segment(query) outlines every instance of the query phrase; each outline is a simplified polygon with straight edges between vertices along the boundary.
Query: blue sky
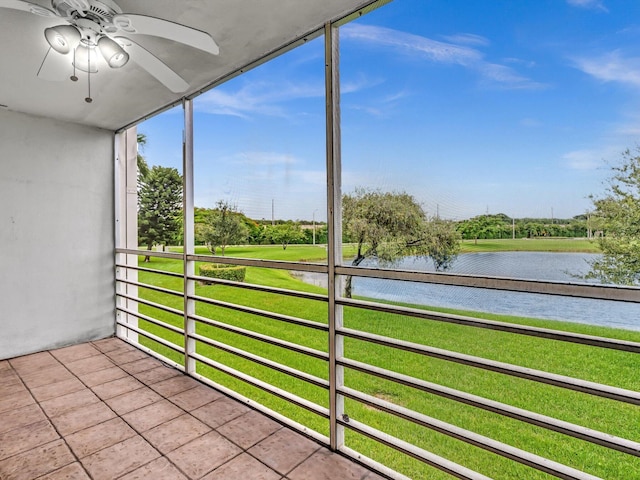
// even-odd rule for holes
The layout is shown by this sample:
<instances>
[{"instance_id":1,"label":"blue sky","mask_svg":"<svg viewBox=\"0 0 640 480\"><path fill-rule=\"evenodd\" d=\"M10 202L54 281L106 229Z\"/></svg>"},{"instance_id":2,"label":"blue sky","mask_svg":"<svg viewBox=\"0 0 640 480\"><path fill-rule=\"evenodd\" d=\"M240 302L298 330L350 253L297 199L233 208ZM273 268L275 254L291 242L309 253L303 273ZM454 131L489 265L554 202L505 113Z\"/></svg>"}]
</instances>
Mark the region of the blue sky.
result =
<instances>
[{"instance_id":1,"label":"blue sky","mask_svg":"<svg viewBox=\"0 0 640 480\"><path fill-rule=\"evenodd\" d=\"M340 29L343 192L351 192L356 186L413 193L429 214L457 220L489 212L518 216L567 218L587 211L591 205L589 194L602 194L610 165L620 159L621 152L640 144L640 3L636 0L545 0L511 1L485 0L396 0ZM325 220L324 68L322 39L316 39L195 99L195 206L213 207L218 199L230 201L251 218L271 218L273 203L276 218ZM181 166L182 114L178 108L143 123L138 129L149 137L144 154L152 164Z\"/></svg>"}]
</instances>

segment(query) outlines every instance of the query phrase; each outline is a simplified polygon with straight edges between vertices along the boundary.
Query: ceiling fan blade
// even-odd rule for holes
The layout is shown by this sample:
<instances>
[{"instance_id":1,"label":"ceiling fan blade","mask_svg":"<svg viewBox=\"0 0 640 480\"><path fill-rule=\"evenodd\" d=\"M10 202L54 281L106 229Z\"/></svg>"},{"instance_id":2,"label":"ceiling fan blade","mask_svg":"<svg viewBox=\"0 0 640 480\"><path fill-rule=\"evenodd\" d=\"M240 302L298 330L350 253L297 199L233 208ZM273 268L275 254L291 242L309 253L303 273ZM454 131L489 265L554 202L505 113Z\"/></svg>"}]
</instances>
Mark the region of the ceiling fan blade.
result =
<instances>
[{"instance_id":1,"label":"ceiling fan blade","mask_svg":"<svg viewBox=\"0 0 640 480\"><path fill-rule=\"evenodd\" d=\"M194 47L214 55L219 54L219 47L213 39L208 33L166 20L148 16L133 14L120 14L114 16L113 21L114 25L126 34L139 34L150 35L164 38Z\"/></svg>"},{"instance_id":2,"label":"ceiling fan blade","mask_svg":"<svg viewBox=\"0 0 640 480\"><path fill-rule=\"evenodd\" d=\"M68 79L70 75L72 67L72 54L63 55L49 48L37 73L38 78L53 81L62 81Z\"/></svg>"},{"instance_id":3,"label":"ceiling fan blade","mask_svg":"<svg viewBox=\"0 0 640 480\"><path fill-rule=\"evenodd\" d=\"M119 44L125 48L130 54L130 59L139 65L174 93L180 93L184 92L189 88L189 84L163 62L147 50L130 39L125 37L115 37Z\"/></svg>"},{"instance_id":4,"label":"ceiling fan blade","mask_svg":"<svg viewBox=\"0 0 640 480\"><path fill-rule=\"evenodd\" d=\"M40 5L33 3L21 0L0 0L0 8L7 8L29 12L40 16L47 17L54 17L58 16L54 11Z\"/></svg>"}]
</instances>

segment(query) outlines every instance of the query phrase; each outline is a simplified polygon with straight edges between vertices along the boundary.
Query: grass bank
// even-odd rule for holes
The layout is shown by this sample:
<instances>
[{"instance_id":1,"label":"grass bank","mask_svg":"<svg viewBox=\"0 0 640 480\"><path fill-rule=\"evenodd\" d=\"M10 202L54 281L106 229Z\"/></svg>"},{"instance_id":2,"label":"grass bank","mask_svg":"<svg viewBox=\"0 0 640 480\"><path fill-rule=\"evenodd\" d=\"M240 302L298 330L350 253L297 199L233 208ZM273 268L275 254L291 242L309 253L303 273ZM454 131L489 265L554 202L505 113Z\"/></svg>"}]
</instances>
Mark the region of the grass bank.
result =
<instances>
[{"instance_id":1,"label":"grass bank","mask_svg":"<svg viewBox=\"0 0 640 480\"><path fill-rule=\"evenodd\" d=\"M633 354L522 336L346 307L343 318L346 327L472 355L640 391L640 358ZM401 373L630 439L638 438L640 419L639 407L446 362L346 338L345 353L347 357ZM572 466L603 478L634 478L640 470L639 459L473 408L430 394L346 370L345 385L424 414ZM432 431L418 427L348 399L344 407L350 417L497 479L545 479L549 476ZM197 295L326 323L327 303L217 285L197 287ZM327 333L205 304L197 303L197 314L246 329L327 352ZM324 379L328 378L327 362L211 326L198 325L198 333ZM258 365L222 350L199 344L197 352L328 408L328 391ZM200 366L201 373L322 433L329 433L326 420L222 373ZM413 478L448 479L447 475L347 431L349 446ZM583 325L506 316L447 310L456 313L640 342L640 333ZM322 261L324 247L291 246L285 250L280 247L229 247L228 256L290 260ZM246 282L310 292L325 293L321 288L301 282L283 271L248 267ZM180 291L183 283L179 279L141 272L140 281ZM141 288L140 295L155 302L181 309L183 300ZM141 307L142 312L177 326L182 327L182 318L151 307ZM181 262L154 258L149 266L158 270L181 271ZM182 343L183 337L142 321L141 326L178 344ZM180 362L179 357L156 345L159 350Z\"/></svg>"},{"instance_id":2,"label":"grass bank","mask_svg":"<svg viewBox=\"0 0 640 480\"><path fill-rule=\"evenodd\" d=\"M601 253L596 241L586 239L564 238L551 237L547 238L494 239L464 240L462 243L462 253L489 252L522 251L547 252L571 252L594 253Z\"/></svg>"}]
</instances>

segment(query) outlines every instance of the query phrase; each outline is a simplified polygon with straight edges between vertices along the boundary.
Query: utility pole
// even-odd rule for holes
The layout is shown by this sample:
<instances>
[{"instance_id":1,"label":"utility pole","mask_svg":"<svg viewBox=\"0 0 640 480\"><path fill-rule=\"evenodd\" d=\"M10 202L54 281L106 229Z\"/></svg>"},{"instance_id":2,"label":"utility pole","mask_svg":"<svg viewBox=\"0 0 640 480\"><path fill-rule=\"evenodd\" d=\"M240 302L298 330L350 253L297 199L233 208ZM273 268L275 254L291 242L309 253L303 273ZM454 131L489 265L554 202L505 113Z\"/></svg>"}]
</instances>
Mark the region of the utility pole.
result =
<instances>
[{"instance_id":1,"label":"utility pole","mask_svg":"<svg viewBox=\"0 0 640 480\"><path fill-rule=\"evenodd\" d=\"M317 210L314 210L313 213L313 243L314 247L316 243L316 235L315 218L315 214Z\"/></svg>"},{"instance_id":2,"label":"utility pole","mask_svg":"<svg viewBox=\"0 0 640 480\"><path fill-rule=\"evenodd\" d=\"M272 213L272 226L275 225L274 212L274 199L272 199L272 209L271 207Z\"/></svg>"},{"instance_id":3,"label":"utility pole","mask_svg":"<svg viewBox=\"0 0 640 480\"><path fill-rule=\"evenodd\" d=\"M515 239L515 218L512 218L512 239Z\"/></svg>"}]
</instances>

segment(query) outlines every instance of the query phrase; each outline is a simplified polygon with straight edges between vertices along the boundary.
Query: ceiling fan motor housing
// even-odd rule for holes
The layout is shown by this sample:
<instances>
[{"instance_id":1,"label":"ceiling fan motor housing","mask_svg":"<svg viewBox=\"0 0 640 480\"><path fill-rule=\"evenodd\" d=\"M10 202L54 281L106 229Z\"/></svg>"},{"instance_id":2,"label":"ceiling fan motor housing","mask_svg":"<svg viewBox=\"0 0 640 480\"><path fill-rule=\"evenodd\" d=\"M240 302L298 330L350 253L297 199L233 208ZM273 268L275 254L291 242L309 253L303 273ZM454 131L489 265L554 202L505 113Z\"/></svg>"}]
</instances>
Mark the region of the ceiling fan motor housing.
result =
<instances>
[{"instance_id":1,"label":"ceiling fan motor housing","mask_svg":"<svg viewBox=\"0 0 640 480\"><path fill-rule=\"evenodd\" d=\"M114 33L117 29L113 25L113 17L118 14L122 13L121 8L111 0L52 0L52 7L58 12L60 16L75 24L77 20L85 19L90 20L101 26L105 33Z\"/></svg>"}]
</instances>

